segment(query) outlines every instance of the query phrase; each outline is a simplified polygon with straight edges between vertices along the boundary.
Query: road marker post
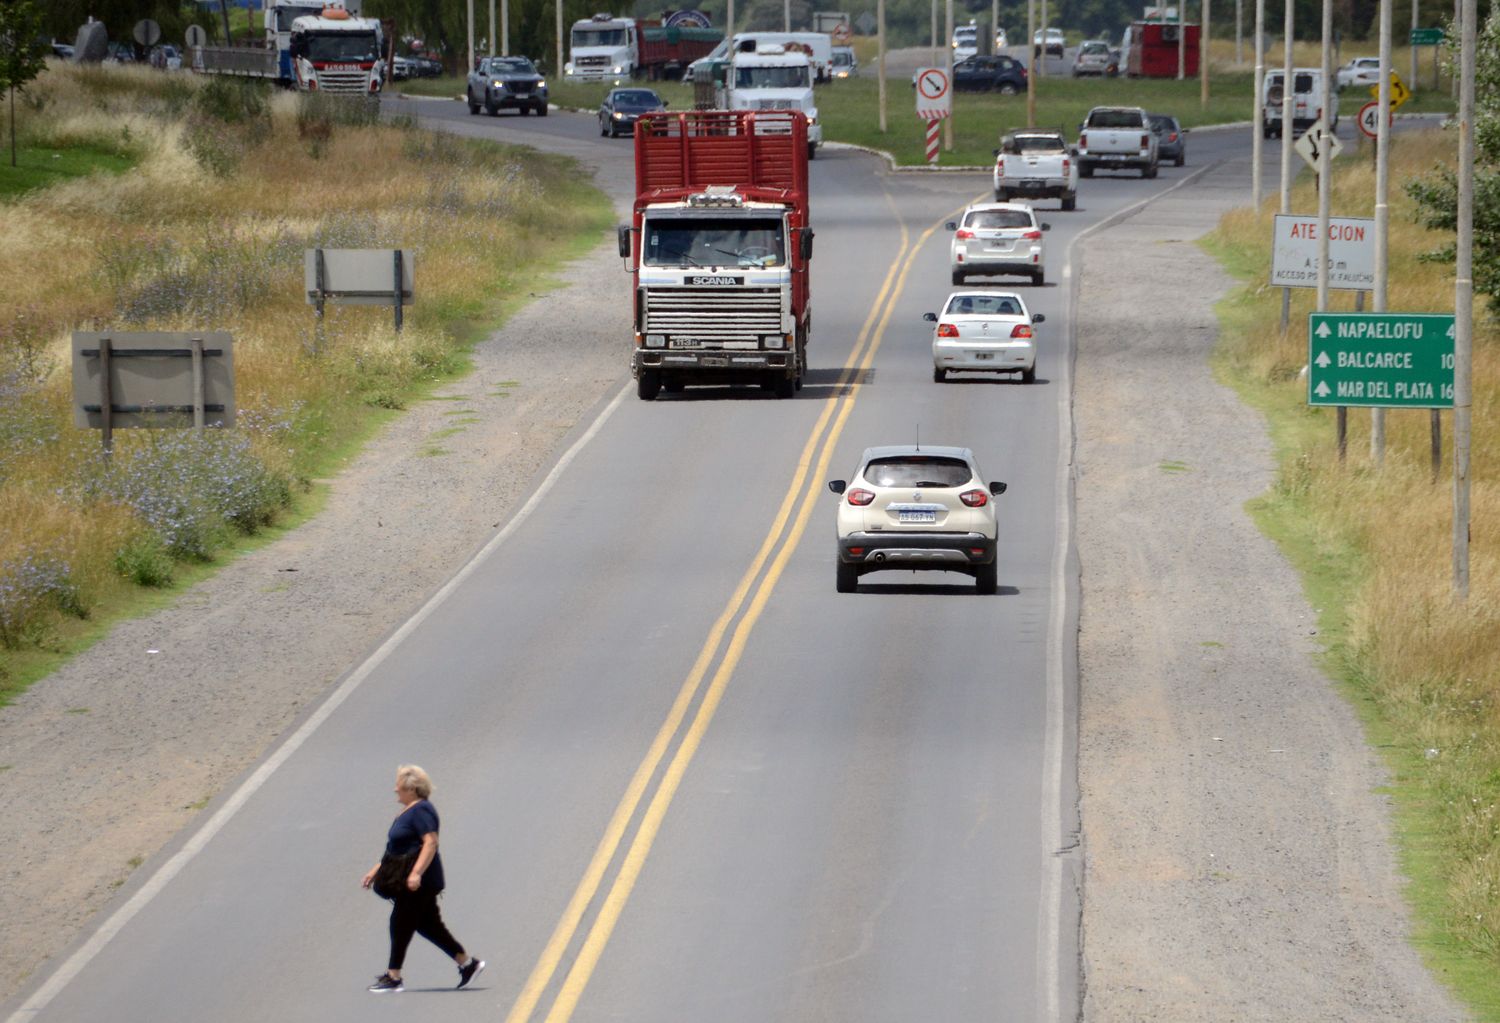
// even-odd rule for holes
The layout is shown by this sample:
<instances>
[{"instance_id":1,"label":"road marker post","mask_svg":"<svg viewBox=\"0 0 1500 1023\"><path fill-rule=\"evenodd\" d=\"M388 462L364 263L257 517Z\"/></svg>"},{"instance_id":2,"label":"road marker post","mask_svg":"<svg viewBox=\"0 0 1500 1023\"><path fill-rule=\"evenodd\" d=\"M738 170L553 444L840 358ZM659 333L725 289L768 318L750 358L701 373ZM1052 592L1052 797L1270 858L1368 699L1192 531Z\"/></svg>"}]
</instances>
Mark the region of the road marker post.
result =
<instances>
[{"instance_id":1,"label":"road marker post","mask_svg":"<svg viewBox=\"0 0 1500 1023\"><path fill-rule=\"evenodd\" d=\"M929 119L926 123L926 158L929 165L937 165L939 158L939 139L941 119Z\"/></svg>"}]
</instances>

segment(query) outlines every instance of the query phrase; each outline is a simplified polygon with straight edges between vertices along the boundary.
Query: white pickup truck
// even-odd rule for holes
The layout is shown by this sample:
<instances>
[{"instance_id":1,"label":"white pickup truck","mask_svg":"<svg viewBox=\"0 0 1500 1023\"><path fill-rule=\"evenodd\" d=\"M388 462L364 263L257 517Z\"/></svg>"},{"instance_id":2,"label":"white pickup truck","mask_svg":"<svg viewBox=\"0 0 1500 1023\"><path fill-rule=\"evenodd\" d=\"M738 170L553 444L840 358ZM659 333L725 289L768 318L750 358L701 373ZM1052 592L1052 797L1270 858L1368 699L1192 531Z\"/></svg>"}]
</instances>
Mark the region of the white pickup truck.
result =
<instances>
[{"instance_id":1,"label":"white pickup truck","mask_svg":"<svg viewBox=\"0 0 1500 1023\"><path fill-rule=\"evenodd\" d=\"M1090 178L1096 169L1139 168L1142 178L1156 178L1158 170L1158 152L1156 138L1149 125L1146 112L1139 107L1094 107L1081 125L1077 151L1080 176Z\"/></svg>"},{"instance_id":2,"label":"white pickup truck","mask_svg":"<svg viewBox=\"0 0 1500 1023\"><path fill-rule=\"evenodd\" d=\"M1060 132L1039 130L1014 131L1002 137L1001 148L994 151L996 159L993 175L995 201L1006 202L1015 199L1060 198L1063 211L1076 209L1077 185L1079 172L1077 159Z\"/></svg>"}]
</instances>

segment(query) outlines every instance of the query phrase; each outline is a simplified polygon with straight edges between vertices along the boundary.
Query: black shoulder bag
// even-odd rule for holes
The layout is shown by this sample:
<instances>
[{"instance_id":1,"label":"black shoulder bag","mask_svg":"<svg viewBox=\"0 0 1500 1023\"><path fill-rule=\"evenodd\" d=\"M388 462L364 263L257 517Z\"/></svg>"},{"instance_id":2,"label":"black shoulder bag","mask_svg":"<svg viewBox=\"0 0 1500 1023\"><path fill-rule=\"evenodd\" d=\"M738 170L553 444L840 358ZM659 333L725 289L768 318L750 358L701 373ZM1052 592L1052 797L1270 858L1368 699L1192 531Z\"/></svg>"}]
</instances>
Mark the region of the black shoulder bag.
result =
<instances>
[{"instance_id":1,"label":"black shoulder bag","mask_svg":"<svg viewBox=\"0 0 1500 1023\"><path fill-rule=\"evenodd\" d=\"M418 857L418 851L400 855L387 853L383 855L372 884L372 889L376 895L392 901L399 895L407 891L407 880Z\"/></svg>"}]
</instances>

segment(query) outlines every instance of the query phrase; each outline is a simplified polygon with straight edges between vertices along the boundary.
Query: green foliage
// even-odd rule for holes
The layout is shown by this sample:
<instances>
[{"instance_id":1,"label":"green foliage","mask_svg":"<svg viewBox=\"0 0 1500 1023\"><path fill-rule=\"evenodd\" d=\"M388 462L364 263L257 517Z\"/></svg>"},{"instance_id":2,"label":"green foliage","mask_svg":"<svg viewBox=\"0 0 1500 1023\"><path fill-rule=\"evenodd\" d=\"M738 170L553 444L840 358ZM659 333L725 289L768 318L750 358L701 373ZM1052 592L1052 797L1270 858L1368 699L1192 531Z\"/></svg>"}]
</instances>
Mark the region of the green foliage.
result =
<instances>
[{"instance_id":1,"label":"green foliage","mask_svg":"<svg viewBox=\"0 0 1500 1023\"><path fill-rule=\"evenodd\" d=\"M9 125L10 151L10 166L17 166L17 155L14 104L16 90L22 89L38 75L45 66L43 51L38 41L41 25L40 15L31 0L0 0L0 87L8 90L10 105Z\"/></svg>"},{"instance_id":2,"label":"green foliage","mask_svg":"<svg viewBox=\"0 0 1500 1023\"><path fill-rule=\"evenodd\" d=\"M271 117L267 97L267 87L259 83L227 77L211 77L193 97L191 110L185 124L184 139L195 159L204 169L221 178L233 173L250 150L261 144L271 133Z\"/></svg>"},{"instance_id":3,"label":"green foliage","mask_svg":"<svg viewBox=\"0 0 1500 1023\"><path fill-rule=\"evenodd\" d=\"M1500 299L1500 12L1492 11L1478 35L1476 57L1475 145L1473 220L1473 253L1474 287L1477 293ZM1417 220L1430 229L1457 232L1457 176L1451 167L1438 166L1429 175L1406 182L1405 191L1418 203ZM1456 261L1456 240L1424 255L1429 261L1451 263Z\"/></svg>"},{"instance_id":4,"label":"green foliage","mask_svg":"<svg viewBox=\"0 0 1500 1023\"><path fill-rule=\"evenodd\" d=\"M140 586L158 588L171 585L174 577L175 561L158 535L151 532L143 532L127 543L117 552L115 566L121 576Z\"/></svg>"}]
</instances>

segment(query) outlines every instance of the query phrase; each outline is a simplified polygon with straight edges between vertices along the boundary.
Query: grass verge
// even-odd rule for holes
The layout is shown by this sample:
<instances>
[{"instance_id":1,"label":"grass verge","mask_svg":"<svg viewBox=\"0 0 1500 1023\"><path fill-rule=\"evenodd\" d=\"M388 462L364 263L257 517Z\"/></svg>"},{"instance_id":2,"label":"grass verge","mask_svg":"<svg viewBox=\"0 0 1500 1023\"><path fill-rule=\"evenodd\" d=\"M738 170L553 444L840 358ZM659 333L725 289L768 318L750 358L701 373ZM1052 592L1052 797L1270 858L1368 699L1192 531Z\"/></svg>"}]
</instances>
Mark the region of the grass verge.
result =
<instances>
[{"instance_id":1,"label":"grass verge","mask_svg":"<svg viewBox=\"0 0 1500 1023\"><path fill-rule=\"evenodd\" d=\"M0 225L0 454L0 703L102 634L105 623L157 604L263 534L301 520L318 502L315 480L331 474L392 414L467 368L467 350L564 262L595 244L612 220L611 206L569 159L378 122L370 107L262 91L252 86L128 68L53 68L38 81L17 128L32 149L129 151L138 162L130 173L91 175L27 193L8 204ZM96 435L72 427L67 355L71 330L227 329L234 335L239 426L195 440L187 431L121 431L111 466L101 463ZM385 309L332 307L321 335L302 296L303 250L313 247L403 247L414 251L419 298L398 335Z\"/></svg>"},{"instance_id":2,"label":"grass verge","mask_svg":"<svg viewBox=\"0 0 1500 1023\"><path fill-rule=\"evenodd\" d=\"M1278 330L1280 291L1267 286L1272 209L1231 212L1204 244L1244 285L1222 302L1215 372L1267 417L1280 466L1274 486L1250 505L1253 516L1301 572L1309 600L1319 611L1328 671L1339 681L1389 768L1395 824L1419 950L1435 973L1483 1020L1500 1020L1500 644L1499 492L1493 482L1500 459L1500 423L1491 412L1500 401L1500 325L1479 301L1475 336L1471 597L1459 605L1450 596L1451 478L1447 463L1432 480L1426 410L1387 410L1385 462L1377 467L1369 457L1369 411L1351 409L1348 459L1340 464L1334 441L1333 411L1308 407L1300 371L1306 362L1311 291L1295 291L1289 331ZM1419 227L1405 194L1391 195L1389 309L1418 312L1453 309L1453 266L1419 258L1449 239ZM1412 179L1455 157L1453 134L1433 131L1401 136L1393 147L1392 180ZM1365 161L1345 160L1337 177L1332 210L1343 216L1372 216L1373 171ZM1316 196L1307 182L1294 194L1294 209L1313 209ZM1334 307L1349 308L1352 296L1335 292Z\"/></svg>"},{"instance_id":3,"label":"grass verge","mask_svg":"<svg viewBox=\"0 0 1500 1023\"><path fill-rule=\"evenodd\" d=\"M41 147L17 147L17 166L10 166L8 149L0 162L0 203L32 191L96 173L120 174L135 166L136 161L132 155L109 148L80 145L61 148Z\"/></svg>"}]
</instances>

